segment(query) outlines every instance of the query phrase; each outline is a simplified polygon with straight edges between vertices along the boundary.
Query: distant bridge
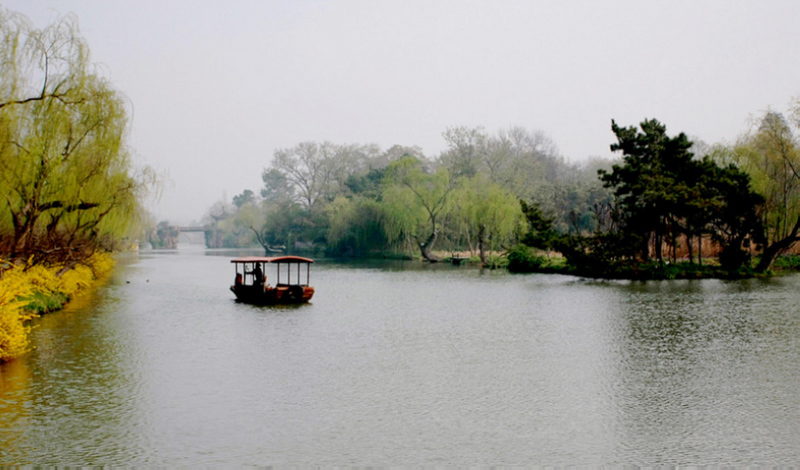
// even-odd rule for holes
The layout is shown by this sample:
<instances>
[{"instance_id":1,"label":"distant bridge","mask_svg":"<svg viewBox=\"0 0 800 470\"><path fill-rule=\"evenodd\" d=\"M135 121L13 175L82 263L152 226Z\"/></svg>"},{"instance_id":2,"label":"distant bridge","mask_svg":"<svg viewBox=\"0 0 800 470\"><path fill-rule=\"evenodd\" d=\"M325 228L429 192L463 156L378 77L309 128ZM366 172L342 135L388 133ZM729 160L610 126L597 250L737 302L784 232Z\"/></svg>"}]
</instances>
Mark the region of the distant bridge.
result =
<instances>
[{"instance_id":1,"label":"distant bridge","mask_svg":"<svg viewBox=\"0 0 800 470\"><path fill-rule=\"evenodd\" d=\"M180 232L205 232L209 230L205 227L201 226L186 226L184 227L174 227Z\"/></svg>"},{"instance_id":2,"label":"distant bridge","mask_svg":"<svg viewBox=\"0 0 800 470\"><path fill-rule=\"evenodd\" d=\"M207 245L210 238L214 238L213 236L214 230L208 227L200 226L187 226L165 225L159 225L155 234L158 240L155 244L157 247L165 249L176 249L181 234L198 233L204 233L204 238ZM191 242L193 237L190 237ZM196 242L197 240L192 241Z\"/></svg>"}]
</instances>

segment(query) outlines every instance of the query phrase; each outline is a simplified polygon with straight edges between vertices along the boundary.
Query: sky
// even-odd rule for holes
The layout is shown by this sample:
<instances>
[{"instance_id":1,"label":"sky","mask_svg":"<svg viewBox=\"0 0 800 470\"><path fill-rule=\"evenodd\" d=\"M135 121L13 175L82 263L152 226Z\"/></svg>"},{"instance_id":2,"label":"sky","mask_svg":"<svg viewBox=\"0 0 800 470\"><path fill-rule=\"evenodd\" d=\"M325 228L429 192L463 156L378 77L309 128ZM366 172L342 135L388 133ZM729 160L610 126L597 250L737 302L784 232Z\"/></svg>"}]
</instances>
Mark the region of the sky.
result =
<instances>
[{"instance_id":1,"label":"sky","mask_svg":"<svg viewBox=\"0 0 800 470\"><path fill-rule=\"evenodd\" d=\"M800 2L792 0L591 1L349 0L334 1L198 0L0 0L2 7L24 14L39 28L74 12L98 69L127 98L131 111L129 143L140 165L150 165L163 175L165 183L160 199L151 206L156 218L183 225L200 220L211 205L249 189L260 192L262 171L269 166L275 150L307 141L360 144L420 146L428 157L436 157L447 147L442 133L454 126L481 127L491 134L515 126L547 134L567 161L579 163L595 156L611 159L611 118L626 127L654 117L666 125L670 136L681 132L709 143L730 143L749 128L752 118L768 108L785 112L792 97L800 97Z\"/></svg>"}]
</instances>

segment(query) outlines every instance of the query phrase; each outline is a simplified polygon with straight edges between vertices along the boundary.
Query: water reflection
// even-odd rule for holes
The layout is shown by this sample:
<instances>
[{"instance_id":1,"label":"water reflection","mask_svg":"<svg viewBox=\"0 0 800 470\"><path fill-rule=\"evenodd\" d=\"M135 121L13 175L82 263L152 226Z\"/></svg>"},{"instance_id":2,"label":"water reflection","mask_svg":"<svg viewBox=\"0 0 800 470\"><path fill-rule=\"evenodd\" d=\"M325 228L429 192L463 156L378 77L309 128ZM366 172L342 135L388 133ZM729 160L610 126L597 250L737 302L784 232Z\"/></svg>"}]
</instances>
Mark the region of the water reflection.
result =
<instances>
[{"instance_id":1,"label":"water reflection","mask_svg":"<svg viewBox=\"0 0 800 470\"><path fill-rule=\"evenodd\" d=\"M113 314L118 305L113 287L108 287L102 296L80 299L60 313L46 316L36 322L33 336L35 348L26 359L15 362L12 367L23 366L30 378L24 400L15 402L25 409L26 421L21 446L4 456L4 463L9 456L14 463L58 464L87 462L86 455L93 455L93 461L102 462L107 460L126 461L138 456L136 440L131 438L136 428L132 391L136 389L137 379L131 376L130 362L131 354L124 335L125 321ZM13 415L3 414L3 420Z\"/></svg>"},{"instance_id":2,"label":"water reflection","mask_svg":"<svg viewBox=\"0 0 800 470\"><path fill-rule=\"evenodd\" d=\"M701 448L706 463L721 462L740 465L779 460L782 453L792 453L800 442L793 433L777 439L771 433L771 423L778 413L790 412L794 419L800 417L788 404L797 402L800 395L793 393L782 409L776 409L770 397L774 383L783 383L779 388L786 390L786 376L772 362L776 351L784 350L780 357L797 364L797 349L771 331L777 325L794 325L794 334L798 333L796 315L786 302L778 311L766 309L763 301L771 303L782 294L773 287L781 280L772 283L754 282L693 281L661 283L632 283L625 288L626 297L620 308L620 327L615 343L622 345L616 371L614 398L619 406L621 441L625 448L622 461L631 462L634 456L644 453L665 464L696 462ZM797 419L783 421L798 430Z\"/></svg>"},{"instance_id":3,"label":"water reflection","mask_svg":"<svg viewBox=\"0 0 800 470\"><path fill-rule=\"evenodd\" d=\"M321 260L311 271L317 292L311 304L292 307L256 307L236 303L227 288L232 278L231 253L196 251L173 254L152 253L124 259L108 287L88 304L41 319L33 335L37 349L25 360L0 366L0 463L78 464L219 465L297 464L302 465L476 464L640 465L787 464L800 458L800 394L796 380L800 362L797 277L754 281L597 282L562 276L518 275L443 264L436 266L399 262L342 264Z\"/></svg>"}]
</instances>

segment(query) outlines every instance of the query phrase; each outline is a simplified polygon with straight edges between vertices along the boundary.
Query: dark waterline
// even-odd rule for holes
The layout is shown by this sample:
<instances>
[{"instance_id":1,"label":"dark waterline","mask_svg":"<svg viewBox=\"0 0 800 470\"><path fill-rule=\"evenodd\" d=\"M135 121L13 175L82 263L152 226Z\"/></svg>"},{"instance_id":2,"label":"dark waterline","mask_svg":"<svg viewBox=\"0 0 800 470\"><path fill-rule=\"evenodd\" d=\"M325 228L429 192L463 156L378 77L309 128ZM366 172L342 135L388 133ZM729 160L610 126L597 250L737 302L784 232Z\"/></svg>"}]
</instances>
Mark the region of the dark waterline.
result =
<instances>
[{"instance_id":1,"label":"dark waterline","mask_svg":"<svg viewBox=\"0 0 800 470\"><path fill-rule=\"evenodd\" d=\"M35 322L32 354L0 367L0 464L83 465L513 465L795 465L800 459L800 275L766 280L723 281L604 282L552 275L516 275L473 268L402 262L316 263L310 280L318 291L310 305L268 308L237 304L227 287L233 279L232 253L185 250L123 256L112 280L94 296Z\"/></svg>"}]
</instances>

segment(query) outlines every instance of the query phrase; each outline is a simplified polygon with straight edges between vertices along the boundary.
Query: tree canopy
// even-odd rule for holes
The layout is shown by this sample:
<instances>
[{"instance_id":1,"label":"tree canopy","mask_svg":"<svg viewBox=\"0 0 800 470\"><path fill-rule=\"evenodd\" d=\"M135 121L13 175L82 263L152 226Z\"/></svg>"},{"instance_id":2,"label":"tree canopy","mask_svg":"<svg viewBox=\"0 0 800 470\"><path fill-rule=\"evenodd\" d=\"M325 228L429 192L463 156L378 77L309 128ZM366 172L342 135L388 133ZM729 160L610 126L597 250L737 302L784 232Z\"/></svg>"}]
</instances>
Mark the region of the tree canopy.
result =
<instances>
[{"instance_id":1,"label":"tree canopy","mask_svg":"<svg viewBox=\"0 0 800 470\"><path fill-rule=\"evenodd\" d=\"M305 142L276 152L272 164L264 168L261 198L254 198L255 192L247 190L235 197L228 219L247 218L262 228L252 228L251 240L287 246L319 247L335 255L359 256L396 250L409 254L417 250L424 258L435 262L442 251L468 251L486 261L485 252L504 252L520 242L540 250L561 251L572 264L599 275L622 266L654 263L662 268L685 257L702 268L704 255L715 257L727 273L750 268L753 255L761 255L758 270L767 270L770 256L784 252L800 233L800 177L795 126L800 118L766 114L759 128L731 148L694 143L683 133L669 136L665 125L654 119L645 119L637 126L624 127L612 120L611 129L616 139L610 148L621 155L617 161L595 159L578 166L564 161L551 141L542 134L515 127L491 135L481 128L453 127L442 133L448 146L438 157L428 158L416 147L396 146L384 151L373 145ZM517 251L519 260L525 261L527 250ZM236 223L219 223L230 232Z\"/></svg>"},{"instance_id":2,"label":"tree canopy","mask_svg":"<svg viewBox=\"0 0 800 470\"><path fill-rule=\"evenodd\" d=\"M612 130L618 140L610 148L623 154L622 161L608 170L601 169L598 173L605 186L612 190L614 198L608 213L612 220L589 240L576 240L562 245L575 261L599 270L610 269L622 260L633 266L639 262L648 262L652 255L662 267L671 251L672 262L677 261L677 249L682 242L689 250L689 261L692 262L692 244L697 241L698 262L702 262L702 241L704 237L717 243L720 248L719 260L725 270L736 271L748 262L751 252L746 248L762 242L763 232L758 213L764 199L752 189L749 175L735 165L720 166L709 156L697 160L691 152L692 144L683 132L673 137L667 135L666 126L654 119L647 119L638 126L622 127L612 120Z\"/></svg>"},{"instance_id":3,"label":"tree canopy","mask_svg":"<svg viewBox=\"0 0 800 470\"><path fill-rule=\"evenodd\" d=\"M795 99L792 103L788 116L768 109L756 121L753 129L742 136L733 147L718 147L714 155L720 160L737 166L751 175L754 189L765 198L760 211L760 219L764 229L763 238L766 246L757 269L763 271L769 269L777 256L787 251L800 240L800 136L797 131L800 127L800 100Z\"/></svg>"},{"instance_id":4,"label":"tree canopy","mask_svg":"<svg viewBox=\"0 0 800 470\"><path fill-rule=\"evenodd\" d=\"M141 201L155 178L151 170L135 168L126 142L128 119L124 99L106 79L95 72L89 60L89 48L81 36L74 16L68 16L41 30L33 28L25 17L0 9L2 77L0 81L0 197L4 202L0 207L0 248L11 260L28 259L44 263L79 263L99 249L112 249L129 233L141 212Z\"/></svg>"}]
</instances>

